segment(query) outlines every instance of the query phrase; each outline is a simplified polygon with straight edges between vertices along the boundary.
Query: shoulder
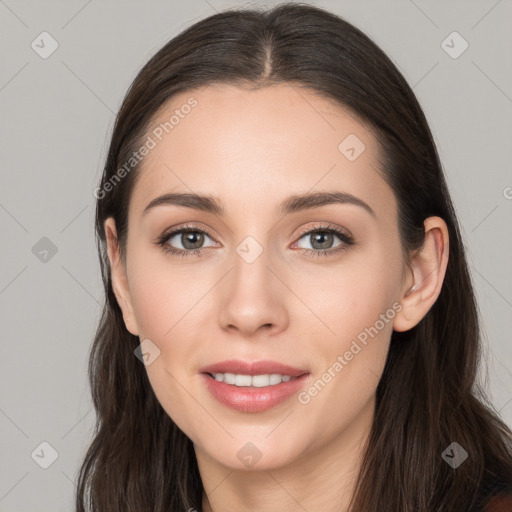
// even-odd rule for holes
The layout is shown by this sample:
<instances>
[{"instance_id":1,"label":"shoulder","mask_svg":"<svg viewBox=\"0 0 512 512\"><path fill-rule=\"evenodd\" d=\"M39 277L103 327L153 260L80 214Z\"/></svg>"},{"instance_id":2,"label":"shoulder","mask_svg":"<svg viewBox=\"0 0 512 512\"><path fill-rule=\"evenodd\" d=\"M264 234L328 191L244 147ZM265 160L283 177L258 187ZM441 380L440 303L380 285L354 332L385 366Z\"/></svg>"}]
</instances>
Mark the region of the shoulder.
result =
<instances>
[{"instance_id":1,"label":"shoulder","mask_svg":"<svg viewBox=\"0 0 512 512\"><path fill-rule=\"evenodd\" d=\"M492 498L487 504L484 509L485 512L512 512L512 493L500 493L500 494Z\"/></svg>"},{"instance_id":2,"label":"shoulder","mask_svg":"<svg viewBox=\"0 0 512 512\"><path fill-rule=\"evenodd\" d=\"M491 497L486 503L484 507L484 512L512 512L512 487L507 487Z\"/></svg>"}]
</instances>

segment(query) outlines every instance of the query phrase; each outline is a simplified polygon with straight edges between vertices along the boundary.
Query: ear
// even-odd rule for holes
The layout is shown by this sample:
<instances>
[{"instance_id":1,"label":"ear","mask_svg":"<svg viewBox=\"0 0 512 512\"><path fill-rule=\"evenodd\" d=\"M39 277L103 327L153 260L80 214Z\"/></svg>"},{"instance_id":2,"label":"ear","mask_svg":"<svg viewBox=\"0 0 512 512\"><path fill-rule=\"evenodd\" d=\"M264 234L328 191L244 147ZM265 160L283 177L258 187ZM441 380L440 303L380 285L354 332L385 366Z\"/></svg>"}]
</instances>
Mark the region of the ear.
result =
<instances>
[{"instance_id":1,"label":"ear","mask_svg":"<svg viewBox=\"0 0 512 512\"><path fill-rule=\"evenodd\" d=\"M448 229L444 220L439 217L430 217L424 221L425 239L423 246L412 258L411 265L411 277L406 280L402 289L400 303L403 307L394 318L393 329L397 331L405 331L409 330L419 323L436 301L441 291L446 271L449 254L449 238Z\"/></svg>"},{"instance_id":2,"label":"ear","mask_svg":"<svg viewBox=\"0 0 512 512\"><path fill-rule=\"evenodd\" d=\"M129 290L126 269L120 255L116 228L114 219L111 217L105 220L104 226L106 235L108 256L110 264L112 285L117 301L122 312L124 321L127 329L131 334L138 336L139 332L134 313L130 292Z\"/></svg>"}]
</instances>

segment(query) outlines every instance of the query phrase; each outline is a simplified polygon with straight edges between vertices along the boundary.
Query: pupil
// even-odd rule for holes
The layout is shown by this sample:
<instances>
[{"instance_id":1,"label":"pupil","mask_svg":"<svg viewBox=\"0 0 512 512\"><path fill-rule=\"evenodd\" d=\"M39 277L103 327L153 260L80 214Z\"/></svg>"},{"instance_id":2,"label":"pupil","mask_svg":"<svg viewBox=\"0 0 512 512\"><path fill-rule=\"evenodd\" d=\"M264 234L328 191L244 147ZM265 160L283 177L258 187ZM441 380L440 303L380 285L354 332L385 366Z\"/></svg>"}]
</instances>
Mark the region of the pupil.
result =
<instances>
[{"instance_id":1,"label":"pupil","mask_svg":"<svg viewBox=\"0 0 512 512\"><path fill-rule=\"evenodd\" d=\"M189 232L187 233L182 233L182 243L185 248L190 249L195 249L201 247L203 240L204 236L202 233L194 232ZM192 246L187 245L191 242ZM194 239L196 239L195 241L194 243Z\"/></svg>"},{"instance_id":2,"label":"pupil","mask_svg":"<svg viewBox=\"0 0 512 512\"><path fill-rule=\"evenodd\" d=\"M323 249L328 249L329 247L329 242L333 242L331 241L333 235L331 233L321 232L323 233L319 233L312 235L315 243L311 244L314 248ZM320 243L320 247L315 247L315 244L318 240ZM322 240L323 238L324 242L322 244Z\"/></svg>"}]
</instances>

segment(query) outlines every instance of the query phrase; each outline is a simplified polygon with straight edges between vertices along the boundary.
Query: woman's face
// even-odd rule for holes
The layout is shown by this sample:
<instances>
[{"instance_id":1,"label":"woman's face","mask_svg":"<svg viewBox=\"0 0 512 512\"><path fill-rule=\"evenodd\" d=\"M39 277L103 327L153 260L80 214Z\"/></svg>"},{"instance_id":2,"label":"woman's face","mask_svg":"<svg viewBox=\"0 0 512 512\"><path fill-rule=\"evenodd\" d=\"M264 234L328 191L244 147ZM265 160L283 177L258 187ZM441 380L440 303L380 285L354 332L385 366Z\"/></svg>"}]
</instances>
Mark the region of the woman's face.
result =
<instances>
[{"instance_id":1,"label":"woman's face","mask_svg":"<svg viewBox=\"0 0 512 512\"><path fill-rule=\"evenodd\" d=\"M130 203L126 252L127 296L122 305L127 328L139 337L149 355L146 371L157 398L167 413L194 443L197 455L229 468L276 468L333 448L355 446L371 423L376 389L384 367L395 315L404 292L405 263L402 259L397 222L397 204L391 189L378 173L378 144L369 130L340 107L314 93L284 85L248 91L227 85L216 85L175 96L154 118ZM184 206L170 200L154 200L168 194L194 194L197 206ZM287 367L254 367L251 362L270 361ZM210 373L218 373L216 380L204 372L206 367L219 363ZM237 368L222 363L235 360L248 363ZM333 194L327 202L316 194ZM187 232L165 236L186 226ZM212 200L200 202L197 197L208 196Z\"/></svg>"}]
</instances>

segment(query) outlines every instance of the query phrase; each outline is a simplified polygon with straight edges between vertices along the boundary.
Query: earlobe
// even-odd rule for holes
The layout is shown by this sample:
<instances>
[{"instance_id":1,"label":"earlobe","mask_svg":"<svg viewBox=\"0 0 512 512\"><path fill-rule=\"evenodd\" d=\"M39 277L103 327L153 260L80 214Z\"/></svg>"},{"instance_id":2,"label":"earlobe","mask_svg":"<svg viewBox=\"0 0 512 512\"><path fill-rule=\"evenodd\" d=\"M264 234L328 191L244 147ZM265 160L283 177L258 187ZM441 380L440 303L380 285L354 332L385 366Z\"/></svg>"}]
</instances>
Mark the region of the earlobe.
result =
<instances>
[{"instance_id":1,"label":"earlobe","mask_svg":"<svg viewBox=\"0 0 512 512\"><path fill-rule=\"evenodd\" d=\"M395 316L393 328L396 331L406 331L411 329L420 322L422 318L426 315L437 299L441 291L447 267L449 254L449 238L448 229L444 220L439 217L430 217L424 221L425 235L425 241L420 250L413 255L411 263L411 277L405 283L403 288L400 302L402 306L401 311Z\"/></svg>"},{"instance_id":2,"label":"earlobe","mask_svg":"<svg viewBox=\"0 0 512 512\"><path fill-rule=\"evenodd\" d=\"M109 260L111 275L112 286L119 306L122 312L124 321L127 329L130 333L137 336L139 331L135 318L130 292L128 286L128 282L125 265L124 265L120 255L116 228L114 219L110 216L104 223L107 245L107 251Z\"/></svg>"}]
</instances>

